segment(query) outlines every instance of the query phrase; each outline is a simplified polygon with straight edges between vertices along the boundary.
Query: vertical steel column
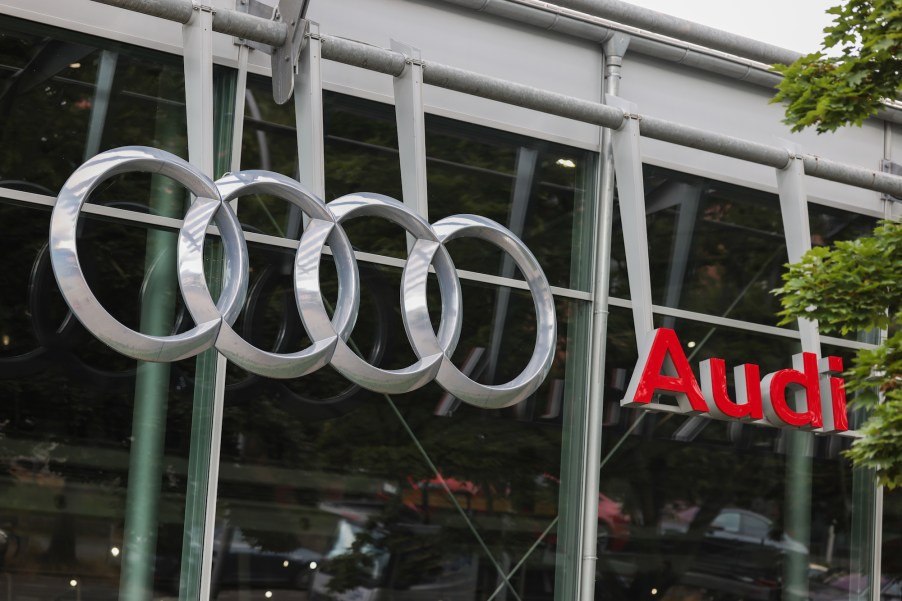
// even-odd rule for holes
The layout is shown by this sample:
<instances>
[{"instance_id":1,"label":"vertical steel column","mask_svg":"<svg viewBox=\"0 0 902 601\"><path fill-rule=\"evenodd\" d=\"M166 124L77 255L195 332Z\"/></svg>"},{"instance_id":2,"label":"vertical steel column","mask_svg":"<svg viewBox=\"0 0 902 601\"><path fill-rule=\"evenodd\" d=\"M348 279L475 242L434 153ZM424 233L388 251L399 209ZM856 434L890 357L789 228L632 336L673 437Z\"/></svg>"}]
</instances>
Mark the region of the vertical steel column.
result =
<instances>
[{"instance_id":1,"label":"vertical steel column","mask_svg":"<svg viewBox=\"0 0 902 601\"><path fill-rule=\"evenodd\" d=\"M94 97L91 106L91 112L87 138L85 145L84 160L86 161L99 153L109 105L118 57L118 53L107 50L102 50L100 58L100 64L98 68Z\"/></svg>"},{"instance_id":2,"label":"vertical steel column","mask_svg":"<svg viewBox=\"0 0 902 601\"><path fill-rule=\"evenodd\" d=\"M403 202L428 221L427 179L425 137L425 120L422 97L423 70L419 50L397 41L391 40L391 49L407 56L406 65L401 74L393 78L393 84L401 171ZM408 249L413 244L413 238L408 234Z\"/></svg>"},{"instance_id":3,"label":"vertical steel column","mask_svg":"<svg viewBox=\"0 0 902 601\"><path fill-rule=\"evenodd\" d=\"M681 299L684 280L693 239L702 190L700 184L680 184L677 189L688 191L688 194L680 195L679 202L678 217L675 225L671 259L669 268L667 289L664 304L669 307L677 308ZM663 327L672 328L675 322L675 318L671 316L666 316L663 321Z\"/></svg>"},{"instance_id":4,"label":"vertical steel column","mask_svg":"<svg viewBox=\"0 0 902 601\"><path fill-rule=\"evenodd\" d=\"M606 128L602 130L601 157L598 186L599 196L596 214L594 272L593 309L591 332L589 377L585 427L582 434L585 445L582 491L580 506L580 527L578 538L580 553L577 570L578 586L576 598L582 601L592 601L594 597L597 557L597 540L601 428L604 404L606 341L609 316L610 263L613 215L614 179L614 157L612 153L612 132ZM604 92L606 100L618 93L621 76L622 60L630 40L628 35L617 34L604 44L605 76Z\"/></svg>"},{"instance_id":5,"label":"vertical steel column","mask_svg":"<svg viewBox=\"0 0 902 601\"><path fill-rule=\"evenodd\" d=\"M230 170L235 173L241 169L241 155L243 140L243 133L246 92L248 57L250 49L246 44L238 44L238 66L232 132L230 159ZM232 204L233 208L237 208L237 199Z\"/></svg>"},{"instance_id":6,"label":"vertical steel column","mask_svg":"<svg viewBox=\"0 0 902 601\"><path fill-rule=\"evenodd\" d=\"M226 360L213 349L198 356L196 364L196 385L192 415L192 426L186 501L180 600L210 599L214 526L220 449ZM209 176L214 177L214 105L212 47L212 11L205 7L195 7L194 15L183 27L184 62L189 161Z\"/></svg>"},{"instance_id":7,"label":"vertical steel column","mask_svg":"<svg viewBox=\"0 0 902 601\"><path fill-rule=\"evenodd\" d=\"M148 601L152 598L158 526L171 365L163 363L138 362L136 378L125 514L125 522L119 598L125 601ZM146 241L145 270L146 277L142 293L140 331L153 335L170 335L174 316L177 275L173 255L176 251L177 236L174 232L148 229ZM183 194L177 192L159 175L151 179L151 208L155 214L178 217L183 209ZM173 121L158 117L158 134L161 140L176 140L179 133L170 129Z\"/></svg>"},{"instance_id":8,"label":"vertical steel column","mask_svg":"<svg viewBox=\"0 0 902 601\"><path fill-rule=\"evenodd\" d=\"M298 178L300 182L325 201L324 142L323 109L321 74L321 43L318 24L311 22L309 26L309 38L301 53L297 68L294 88L298 153L299 161Z\"/></svg>"},{"instance_id":9,"label":"vertical steel column","mask_svg":"<svg viewBox=\"0 0 902 601\"><path fill-rule=\"evenodd\" d=\"M808 548L810 544L811 458L814 442L812 433L800 431L787 431L784 529L791 538ZM776 170L779 196L789 262L799 262L804 253L811 248L807 197L804 184L804 166L798 148L786 145L794 157L785 168ZM790 601L808 601L808 555L790 551L786 555L784 566L783 599ZM799 318L798 323L802 351L820 354L820 345L816 322Z\"/></svg>"},{"instance_id":10,"label":"vertical steel column","mask_svg":"<svg viewBox=\"0 0 902 601\"><path fill-rule=\"evenodd\" d=\"M511 194L511 204L507 226L516 236L522 239L530 197L533 186L538 156L538 150L521 146L518 150L516 173ZM490 339L487 357L486 372L489 383L493 381L499 355L510 302L511 290L508 286L500 286L497 291ZM515 265L511 257L505 253L501 261L500 277L513 278L515 274ZM519 413L527 409L527 403L519 403L515 409Z\"/></svg>"}]
</instances>

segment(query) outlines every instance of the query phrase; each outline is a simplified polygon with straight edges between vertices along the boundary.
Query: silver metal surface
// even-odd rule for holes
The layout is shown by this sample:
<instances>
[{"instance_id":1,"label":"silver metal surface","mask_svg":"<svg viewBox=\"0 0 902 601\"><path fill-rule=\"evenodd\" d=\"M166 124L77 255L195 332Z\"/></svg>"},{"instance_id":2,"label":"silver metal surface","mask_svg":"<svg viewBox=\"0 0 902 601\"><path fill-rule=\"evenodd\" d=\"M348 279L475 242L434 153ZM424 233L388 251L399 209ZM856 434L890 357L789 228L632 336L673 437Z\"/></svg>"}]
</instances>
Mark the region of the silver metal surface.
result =
<instances>
[{"instance_id":1,"label":"silver metal surface","mask_svg":"<svg viewBox=\"0 0 902 601\"><path fill-rule=\"evenodd\" d=\"M273 97L276 104L284 104L291 98L295 84L295 77L300 51L306 41L307 27L307 21L303 19L308 0L280 0L279 11L283 22L287 23L288 29L285 42L280 45L273 45L271 53L271 66Z\"/></svg>"},{"instance_id":2,"label":"silver metal surface","mask_svg":"<svg viewBox=\"0 0 902 601\"><path fill-rule=\"evenodd\" d=\"M308 259L304 265L318 285L320 249L328 237L338 269L339 279L338 303L332 327L341 336L348 338L356 316L359 297L359 279L350 243L341 229L333 228L334 220L321 201L307 191L296 181L278 174L260 171L245 171L226 176L215 183L223 197L219 200L199 199L189 210L179 236L179 266L180 282L185 303L195 321L201 323L216 319L220 310L214 305L203 274L203 240L208 226L218 210L240 195L257 193L268 194L288 200L313 218L299 248L297 268L301 269L301 258ZM226 315L215 343L217 350L245 370L270 378L293 378L305 375L325 365L331 357L337 338L335 334L317 339L307 349L294 353L278 354L258 349L239 336L230 326L238 316ZM246 253L240 266L230 266L225 273L224 286L228 287L236 268L240 273L248 270ZM312 245L316 254L310 253L305 244ZM298 306L303 307L302 295L298 294Z\"/></svg>"},{"instance_id":3,"label":"silver metal surface","mask_svg":"<svg viewBox=\"0 0 902 601\"><path fill-rule=\"evenodd\" d=\"M218 7L213 14L212 26L214 31L258 42L276 47L282 46L288 38L289 28L287 24L258 17L237 11ZM190 0L93 0L99 3L117 7L185 24L189 21L194 11L202 9L199 2L197 6Z\"/></svg>"},{"instance_id":4,"label":"silver metal surface","mask_svg":"<svg viewBox=\"0 0 902 601\"><path fill-rule=\"evenodd\" d=\"M321 47L318 24L309 21L308 27L311 37L302 50L298 63L298 70L295 76L295 115L299 181L320 198L325 197L325 188L323 108L321 69Z\"/></svg>"},{"instance_id":5,"label":"silver metal surface","mask_svg":"<svg viewBox=\"0 0 902 601\"><path fill-rule=\"evenodd\" d=\"M623 233L634 325L638 348L641 348L648 334L654 330L647 233L644 184L641 156L639 146L641 121L630 118L621 129L612 132L612 145ZM635 105L615 96L607 96L605 101L630 113L635 113Z\"/></svg>"},{"instance_id":6,"label":"silver metal surface","mask_svg":"<svg viewBox=\"0 0 902 601\"><path fill-rule=\"evenodd\" d=\"M129 147L108 151L88 161L69 178L59 196L51 220L51 259L62 294L78 319L101 340L124 355L148 361L167 362L195 355L212 346L247 371L272 378L294 378L310 373L328 363L353 382L376 392L397 393L412 391L435 379L446 391L471 404L491 408L505 407L524 400L540 386L551 366L556 346L556 320L551 288L535 257L513 233L491 220L472 215L456 215L431 225L407 205L378 194L359 193L344 196L326 205L297 181L267 171L245 171L227 175L214 183L184 160L163 151L139 147ZM136 170L150 171L169 176L197 196L185 218L178 239L178 278L185 304L198 326L184 334L160 337L149 336L130 330L111 317L91 293L80 267L76 250L77 218L82 205L98 184L115 174ZM477 383L462 373L450 362L462 329L462 297L459 278L443 242L467 235L489 241L508 253L523 273L535 305L537 328L535 350L523 371L509 383L491 386ZM248 255L245 239L229 202L240 196L257 192L286 199L311 218L296 252L294 279L297 307L313 345L299 352L280 354L260 350L242 339L231 327L239 313L247 291ZM402 303L404 327L419 361L401 370L383 370L364 361L347 344L359 307L359 277L354 253L341 225L342 221L361 216L382 217L402 227L416 239L402 275ZM219 303L213 303L203 270L203 241L212 220L216 222L224 242L226 267ZM337 265L339 289L333 318L328 316L319 282L319 264L326 243ZM432 268L438 279L442 310L438 334L432 329L427 306L426 282Z\"/></svg>"},{"instance_id":7,"label":"silver metal surface","mask_svg":"<svg viewBox=\"0 0 902 601\"><path fill-rule=\"evenodd\" d=\"M392 39L391 46L393 51L402 53L409 58L406 68L400 75L393 78L393 90L398 138L398 147L401 166L402 188L402 201L428 221L427 174L425 136L426 138L425 117L422 95L423 73L420 50ZM408 236L408 245L412 245L413 241Z\"/></svg>"},{"instance_id":8,"label":"silver metal surface","mask_svg":"<svg viewBox=\"0 0 902 601\"><path fill-rule=\"evenodd\" d=\"M164 151L141 147L125 147L103 153L83 164L65 183L59 195L51 217L50 232L50 253L54 273L65 300L78 318L96 337L115 350L136 359L159 362L170 362L192 356L212 346L224 316L234 320L245 300L248 276L246 269L246 249L237 218L228 206L216 214L216 223L224 237L228 270L234 275L224 286L215 318L208 321L198 321L196 326L184 333L170 336L152 336L139 333L125 326L108 313L90 289L81 268L76 247L76 232L80 210L94 189L111 176L130 171L142 171L161 174L176 180L197 197L197 204L219 203L219 193L214 183L184 160ZM196 278L198 274L186 274L186 280Z\"/></svg>"},{"instance_id":9,"label":"silver metal surface","mask_svg":"<svg viewBox=\"0 0 902 601\"><path fill-rule=\"evenodd\" d=\"M438 237L438 243L418 239L412 251L402 277L402 303L406 329L418 357L441 356L441 363L436 380L445 390L471 405L494 409L510 406L529 396L541 385L551 366L556 345L556 322L554 301L546 278L534 256L514 234L494 221L476 215L455 215L436 222L433 227ZM532 356L523 371L511 381L500 385L482 385L465 376L450 360L453 349L443 337L441 329L438 337L433 333L426 304L426 276L429 263L441 258L445 242L460 237L474 237L493 243L511 256L527 282L533 298L536 315L536 342ZM440 267L442 260L435 262L440 287L443 291L458 282L455 275L452 281L446 281L447 275Z\"/></svg>"},{"instance_id":10,"label":"silver metal surface","mask_svg":"<svg viewBox=\"0 0 902 601\"><path fill-rule=\"evenodd\" d=\"M412 320L405 303L426 307L425 290L421 297L406 299L409 292L402 284L402 314L408 335L419 360L410 366L395 370L386 370L370 365L361 358L340 338L330 364L351 381L373 391L393 394L415 390L436 378L443 358L442 349L447 348L449 356L456 346L460 334L462 315L462 304L460 286L450 256L429 224L406 205L388 197L376 194L360 193L344 196L329 203L328 207L334 215L337 223L353 217L370 216L385 218L403 228L418 240L430 241L437 252L433 262L438 278L442 303L442 316L439 329L439 337L443 347L431 353L421 353L416 336L423 334L424 324ZM300 313L312 339L328 336L332 329L325 318L326 314L316 282L309 281L320 302ZM428 273L429 263L421 263L419 255L411 252L404 273L410 270L425 283ZM430 323L428 327L431 336L435 337Z\"/></svg>"}]
</instances>

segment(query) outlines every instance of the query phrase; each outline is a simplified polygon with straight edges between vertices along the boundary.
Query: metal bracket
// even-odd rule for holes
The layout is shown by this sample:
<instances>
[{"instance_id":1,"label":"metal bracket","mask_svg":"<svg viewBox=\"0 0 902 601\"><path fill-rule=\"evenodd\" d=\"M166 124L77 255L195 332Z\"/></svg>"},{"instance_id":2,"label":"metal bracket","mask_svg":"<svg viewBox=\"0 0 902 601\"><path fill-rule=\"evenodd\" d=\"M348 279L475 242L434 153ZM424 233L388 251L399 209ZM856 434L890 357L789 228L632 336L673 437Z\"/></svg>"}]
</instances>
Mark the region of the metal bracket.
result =
<instances>
[{"instance_id":1,"label":"metal bracket","mask_svg":"<svg viewBox=\"0 0 902 601\"><path fill-rule=\"evenodd\" d=\"M277 18L278 0L237 0L236 7L236 11L244 13L269 20L281 20ZM262 43L249 40L235 36L234 39L235 45L244 45L250 48L264 52L268 54L272 54L272 47Z\"/></svg>"},{"instance_id":2,"label":"metal bracket","mask_svg":"<svg viewBox=\"0 0 902 601\"><path fill-rule=\"evenodd\" d=\"M236 44L243 44L271 55L271 62L273 97L277 104L283 104L291 98L294 87L294 78L300 53L306 41L308 22L304 19L310 0L237 0L237 11L272 20L288 23L288 35L280 48L238 38L236 38Z\"/></svg>"},{"instance_id":3,"label":"metal bracket","mask_svg":"<svg viewBox=\"0 0 902 601\"><path fill-rule=\"evenodd\" d=\"M881 161L881 172L902 176L902 165L885 159ZM881 193L881 200L889 200L902 203L902 198L886 193Z\"/></svg>"}]
</instances>

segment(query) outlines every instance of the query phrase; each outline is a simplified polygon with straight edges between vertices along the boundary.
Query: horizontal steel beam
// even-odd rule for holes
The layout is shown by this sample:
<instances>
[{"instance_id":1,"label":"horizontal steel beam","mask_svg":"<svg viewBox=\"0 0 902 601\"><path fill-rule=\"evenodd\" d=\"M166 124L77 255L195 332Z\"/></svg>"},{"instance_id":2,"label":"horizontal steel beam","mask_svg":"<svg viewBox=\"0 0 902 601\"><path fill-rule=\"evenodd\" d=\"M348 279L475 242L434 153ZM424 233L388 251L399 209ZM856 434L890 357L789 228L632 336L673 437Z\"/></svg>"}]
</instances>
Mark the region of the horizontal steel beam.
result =
<instances>
[{"instance_id":1,"label":"horizontal steel beam","mask_svg":"<svg viewBox=\"0 0 902 601\"><path fill-rule=\"evenodd\" d=\"M629 115L613 107L429 61L422 61L424 83L476 96L604 127L619 129L627 118L637 118L640 122L640 133L646 137L777 168L785 168L794 157L787 149L751 141L643 115ZM807 175L902 197L902 177L891 175L806 154L801 156ZM403 71L407 59L403 54L342 38L321 35L323 58L395 76Z\"/></svg>"},{"instance_id":2,"label":"horizontal steel beam","mask_svg":"<svg viewBox=\"0 0 902 601\"><path fill-rule=\"evenodd\" d=\"M213 31L280 48L287 39L289 29L288 24L270 20L233 10L217 8L213 11ZM195 10L200 10L200 3L196 6L189 0L92 0L96 2L145 14L184 24L188 22Z\"/></svg>"}]
</instances>

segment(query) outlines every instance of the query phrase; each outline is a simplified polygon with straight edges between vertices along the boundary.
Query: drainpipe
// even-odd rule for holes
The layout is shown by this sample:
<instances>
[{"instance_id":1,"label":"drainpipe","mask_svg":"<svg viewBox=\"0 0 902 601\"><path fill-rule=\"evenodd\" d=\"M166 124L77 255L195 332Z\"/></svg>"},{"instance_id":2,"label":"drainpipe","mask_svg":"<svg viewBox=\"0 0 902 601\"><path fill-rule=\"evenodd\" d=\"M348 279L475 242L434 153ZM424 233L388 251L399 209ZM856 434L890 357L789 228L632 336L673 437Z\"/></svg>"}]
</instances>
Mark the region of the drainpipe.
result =
<instances>
[{"instance_id":1,"label":"drainpipe","mask_svg":"<svg viewBox=\"0 0 902 601\"><path fill-rule=\"evenodd\" d=\"M591 339L589 390L586 418L586 445L583 496L581 507L581 544L578 599L582 601L592 601L594 596L597 556L597 541L601 429L605 384L606 339L609 316L610 265L614 193L614 167L612 149L612 134L610 128L603 128L600 153L602 163L598 175L597 188L599 192L596 222L594 269L593 313ZM630 41L630 36L617 32L603 44L605 64L604 95L619 95L622 61Z\"/></svg>"}]
</instances>

